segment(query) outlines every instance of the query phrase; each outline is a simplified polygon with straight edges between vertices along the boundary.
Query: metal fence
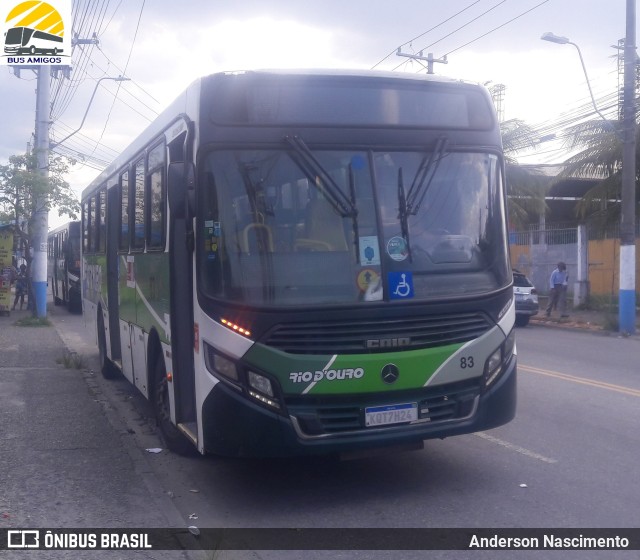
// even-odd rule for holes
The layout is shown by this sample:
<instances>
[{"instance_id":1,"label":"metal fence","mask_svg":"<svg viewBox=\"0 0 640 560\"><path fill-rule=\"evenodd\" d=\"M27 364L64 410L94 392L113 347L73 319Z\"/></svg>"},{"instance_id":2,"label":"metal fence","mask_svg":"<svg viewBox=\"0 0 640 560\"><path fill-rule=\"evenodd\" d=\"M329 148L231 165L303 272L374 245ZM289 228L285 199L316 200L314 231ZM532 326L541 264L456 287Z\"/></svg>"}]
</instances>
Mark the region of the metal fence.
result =
<instances>
[{"instance_id":1,"label":"metal fence","mask_svg":"<svg viewBox=\"0 0 640 560\"><path fill-rule=\"evenodd\" d=\"M566 244L577 243L577 229L575 226L571 227L548 227L542 228L538 226L530 226L527 230L519 232L514 232L510 234L510 243L513 245L562 245Z\"/></svg>"}]
</instances>

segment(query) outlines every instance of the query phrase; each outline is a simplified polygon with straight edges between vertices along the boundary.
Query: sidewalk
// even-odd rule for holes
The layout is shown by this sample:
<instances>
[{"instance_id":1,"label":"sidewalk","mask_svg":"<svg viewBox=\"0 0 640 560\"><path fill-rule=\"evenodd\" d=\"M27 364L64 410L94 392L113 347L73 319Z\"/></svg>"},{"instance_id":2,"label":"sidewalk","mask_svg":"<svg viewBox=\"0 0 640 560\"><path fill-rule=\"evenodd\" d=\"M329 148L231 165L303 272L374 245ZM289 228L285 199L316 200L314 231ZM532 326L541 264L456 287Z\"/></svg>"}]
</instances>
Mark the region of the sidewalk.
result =
<instances>
[{"instance_id":1,"label":"sidewalk","mask_svg":"<svg viewBox=\"0 0 640 560\"><path fill-rule=\"evenodd\" d=\"M564 328L577 329L604 333L602 334L618 335L617 329L618 319L617 313L611 313L603 310L583 309L573 309L570 302L567 309L568 317L561 317L558 311L553 311L550 317L546 317L545 309L547 305L547 300L546 296L539 296L540 310L538 315L531 317L531 324L538 326L542 326ZM640 317L637 317L636 326L636 334L640 334Z\"/></svg>"},{"instance_id":2,"label":"sidewalk","mask_svg":"<svg viewBox=\"0 0 640 560\"><path fill-rule=\"evenodd\" d=\"M79 352L83 362L74 364L64 359L73 348L67 348L59 331L71 317L66 310L51 306L49 318L54 326L30 327L15 326L16 321L31 316L29 311L12 311L10 316L0 316L0 439L2 446L0 457L0 528L146 528L184 526L184 521L154 478L143 452L133 443L122 422L110 409L95 378L98 367L96 350L91 353ZM152 558L185 558L182 552L154 551ZM119 552L119 558L140 558L139 554ZM83 551L83 558L104 557ZM56 558L68 558L68 553L60 552ZM31 557L21 552L20 558Z\"/></svg>"}]
</instances>

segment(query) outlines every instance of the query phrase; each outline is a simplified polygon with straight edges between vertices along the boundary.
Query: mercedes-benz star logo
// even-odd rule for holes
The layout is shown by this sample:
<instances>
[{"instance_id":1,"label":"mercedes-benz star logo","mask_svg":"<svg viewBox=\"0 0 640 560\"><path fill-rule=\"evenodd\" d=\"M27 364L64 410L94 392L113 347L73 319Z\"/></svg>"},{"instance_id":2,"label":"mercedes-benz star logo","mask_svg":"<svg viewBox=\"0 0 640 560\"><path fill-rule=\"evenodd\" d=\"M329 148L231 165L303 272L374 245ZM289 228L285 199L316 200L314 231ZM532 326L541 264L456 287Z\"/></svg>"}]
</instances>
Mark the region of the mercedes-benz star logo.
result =
<instances>
[{"instance_id":1,"label":"mercedes-benz star logo","mask_svg":"<svg viewBox=\"0 0 640 560\"><path fill-rule=\"evenodd\" d=\"M381 373L382 380L387 384L391 384L395 382L399 377L399 370L397 366L393 364L387 364L382 368Z\"/></svg>"}]
</instances>

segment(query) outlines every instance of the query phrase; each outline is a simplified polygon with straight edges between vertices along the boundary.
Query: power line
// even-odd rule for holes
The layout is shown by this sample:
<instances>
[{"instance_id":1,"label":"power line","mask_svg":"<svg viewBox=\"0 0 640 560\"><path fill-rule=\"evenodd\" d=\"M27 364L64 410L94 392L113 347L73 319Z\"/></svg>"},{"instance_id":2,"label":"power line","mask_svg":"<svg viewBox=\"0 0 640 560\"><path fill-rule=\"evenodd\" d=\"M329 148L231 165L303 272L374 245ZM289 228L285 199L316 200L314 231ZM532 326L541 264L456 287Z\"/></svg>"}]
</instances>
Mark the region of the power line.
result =
<instances>
[{"instance_id":1,"label":"power line","mask_svg":"<svg viewBox=\"0 0 640 560\"><path fill-rule=\"evenodd\" d=\"M95 140L80 132L78 132L64 144L68 145L73 145L80 146L85 145L82 149L89 150L95 148ZM101 156L107 159L113 159L117 156L118 152L117 150L104 144L100 144L100 149L103 155ZM55 123L55 129L60 128L61 134L67 135L74 130L69 126L59 121Z\"/></svg>"},{"instance_id":2,"label":"power line","mask_svg":"<svg viewBox=\"0 0 640 560\"><path fill-rule=\"evenodd\" d=\"M57 83L51 115L56 120L64 114L79 90L80 85L90 78L94 80L96 79L88 73L89 65L98 68L106 75L108 68L104 70L93 60L91 47L86 49L80 44L80 56L74 72L74 79L64 83L63 79ZM74 8L75 36L97 36L97 30L104 32L111 22L120 4L112 14L106 26L102 27L109 5L108 0L103 0L101 4L95 2L87 4L75 3ZM116 99L148 121L154 120L142 113L118 96L120 91L126 93L156 116L159 113L134 94L125 88L118 89L114 95L109 89L105 88L114 98L101 134L97 141L84 136L80 143L84 142L85 147L76 149L75 142L70 142L70 149L74 149L78 152L89 149L93 155L101 146L112 149L104 146L101 142L107 127ZM138 32L144 6L143 2L140 12L133 41L127 61L128 65ZM109 64L116 66L99 47L98 51L105 57ZM136 86L156 102L153 97L140 86ZM59 122L60 128L69 128L63 123ZM110 160L115 156L109 155L103 156ZM86 154L81 154L86 158Z\"/></svg>"},{"instance_id":3,"label":"power line","mask_svg":"<svg viewBox=\"0 0 640 560\"><path fill-rule=\"evenodd\" d=\"M448 52L442 56L447 56L455 52L500 29L545 4L550 0L544 0L538 4L515 17L500 25L464 44Z\"/></svg>"},{"instance_id":4,"label":"power line","mask_svg":"<svg viewBox=\"0 0 640 560\"><path fill-rule=\"evenodd\" d=\"M98 36L102 36L106 31L109 27L113 19L113 18L118 11L122 3L122 0L120 0L105 27L99 31L98 32Z\"/></svg>"},{"instance_id":5,"label":"power line","mask_svg":"<svg viewBox=\"0 0 640 560\"><path fill-rule=\"evenodd\" d=\"M135 45L140 24L145 5L145 0L143 0L135 30L133 40L129 52L125 66L123 71L123 75L126 75L127 68ZM122 84L118 83L116 94L113 101L106 120L105 124L98 140L96 144L99 144L103 137L109 122L112 111L115 104L116 99L120 90L121 85Z\"/></svg>"},{"instance_id":6,"label":"power line","mask_svg":"<svg viewBox=\"0 0 640 560\"><path fill-rule=\"evenodd\" d=\"M434 26L428 30L410 40L406 42L401 44L398 48L407 45L429 33L454 18L463 13L482 0L476 0L458 12ZM378 66L388 58L397 52L397 48L396 48L374 65L371 69L374 69Z\"/></svg>"},{"instance_id":7,"label":"power line","mask_svg":"<svg viewBox=\"0 0 640 560\"><path fill-rule=\"evenodd\" d=\"M100 45L97 45L97 49L102 55L107 60L108 64L113 65L116 70L122 75L125 74L124 70L120 69L117 64L110 59L103 49L100 48ZM160 102L151 94L147 91L138 83L134 80L131 80L130 84L134 85L144 93L156 103L160 104ZM160 114L159 113L147 105L138 98L136 98L138 101L157 115ZM130 93L130 95L134 95Z\"/></svg>"},{"instance_id":8,"label":"power line","mask_svg":"<svg viewBox=\"0 0 640 560\"><path fill-rule=\"evenodd\" d=\"M467 26L488 14L506 2L508 0L501 0L501 1L477 16L441 38L422 48L421 51L425 50L447 38L456 33ZM394 70L398 68L398 67L402 65L398 65Z\"/></svg>"},{"instance_id":9,"label":"power line","mask_svg":"<svg viewBox=\"0 0 640 560\"><path fill-rule=\"evenodd\" d=\"M504 27L543 5L547 3L550 0L543 0L543 1L513 18L473 39L456 48L451 50L443 55L442 58L446 58L451 54L479 40ZM442 40L449 37L461 29L492 11L507 1L508 0L503 0L457 29L431 44L420 50L423 50L432 46ZM407 63L403 62L392 69L396 70Z\"/></svg>"},{"instance_id":10,"label":"power line","mask_svg":"<svg viewBox=\"0 0 640 560\"><path fill-rule=\"evenodd\" d=\"M59 146L50 152L78 161L80 161L82 166L86 166L98 171L102 171L111 162L105 162L98 159L79 152L75 151L63 146Z\"/></svg>"}]
</instances>

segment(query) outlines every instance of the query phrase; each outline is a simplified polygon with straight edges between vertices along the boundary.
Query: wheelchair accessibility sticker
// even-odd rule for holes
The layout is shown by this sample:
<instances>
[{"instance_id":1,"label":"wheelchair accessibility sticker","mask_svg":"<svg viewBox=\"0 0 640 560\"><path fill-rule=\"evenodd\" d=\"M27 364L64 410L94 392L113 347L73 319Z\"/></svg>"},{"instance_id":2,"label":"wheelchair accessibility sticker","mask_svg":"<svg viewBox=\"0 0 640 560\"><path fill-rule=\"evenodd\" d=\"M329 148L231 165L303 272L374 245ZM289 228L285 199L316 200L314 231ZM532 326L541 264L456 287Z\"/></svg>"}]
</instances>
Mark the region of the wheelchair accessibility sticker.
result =
<instances>
[{"instance_id":1,"label":"wheelchair accessibility sticker","mask_svg":"<svg viewBox=\"0 0 640 560\"><path fill-rule=\"evenodd\" d=\"M412 272L388 272L388 279L390 299L401 299L412 298L414 295Z\"/></svg>"}]
</instances>

